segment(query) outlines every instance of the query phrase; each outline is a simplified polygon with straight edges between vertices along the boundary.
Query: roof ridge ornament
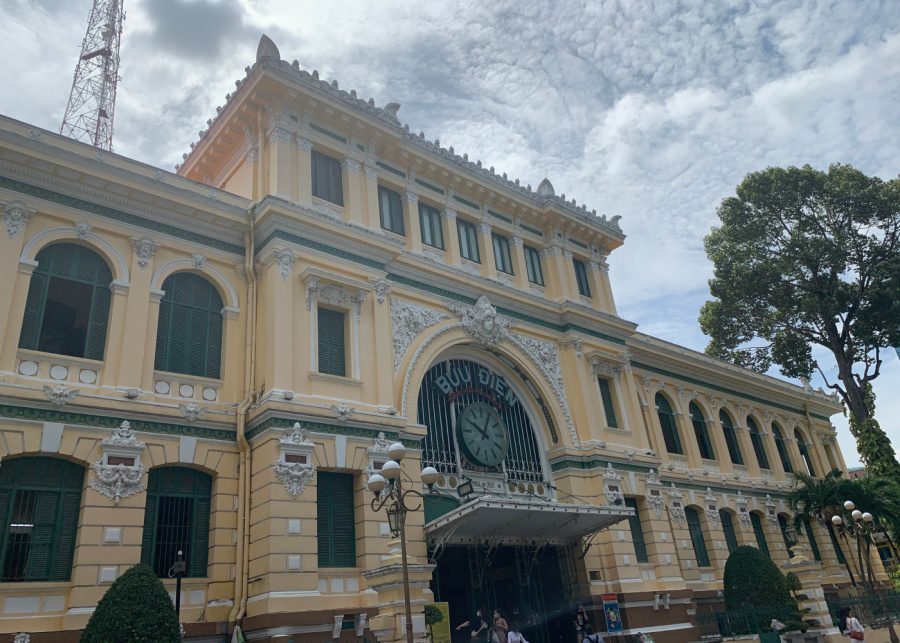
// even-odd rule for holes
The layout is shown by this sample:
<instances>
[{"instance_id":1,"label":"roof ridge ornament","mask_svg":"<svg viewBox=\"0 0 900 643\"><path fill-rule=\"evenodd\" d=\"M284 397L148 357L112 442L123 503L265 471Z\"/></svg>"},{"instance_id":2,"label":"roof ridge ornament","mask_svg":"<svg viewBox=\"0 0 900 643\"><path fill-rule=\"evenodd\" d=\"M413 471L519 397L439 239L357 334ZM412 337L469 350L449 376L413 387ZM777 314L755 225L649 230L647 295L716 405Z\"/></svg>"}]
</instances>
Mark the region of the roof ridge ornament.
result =
<instances>
[{"instance_id":1,"label":"roof ridge ornament","mask_svg":"<svg viewBox=\"0 0 900 643\"><path fill-rule=\"evenodd\" d=\"M538 196L543 197L551 197L555 196L555 190L552 184L549 179L545 177L538 186L537 191Z\"/></svg>"},{"instance_id":2,"label":"roof ridge ornament","mask_svg":"<svg viewBox=\"0 0 900 643\"><path fill-rule=\"evenodd\" d=\"M280 61L280 53L276 45L267 35L263 34L260 38L256 57L256 61L259 62L265 59L273 59L276 61Z\"/></svg>"}]
</instances>

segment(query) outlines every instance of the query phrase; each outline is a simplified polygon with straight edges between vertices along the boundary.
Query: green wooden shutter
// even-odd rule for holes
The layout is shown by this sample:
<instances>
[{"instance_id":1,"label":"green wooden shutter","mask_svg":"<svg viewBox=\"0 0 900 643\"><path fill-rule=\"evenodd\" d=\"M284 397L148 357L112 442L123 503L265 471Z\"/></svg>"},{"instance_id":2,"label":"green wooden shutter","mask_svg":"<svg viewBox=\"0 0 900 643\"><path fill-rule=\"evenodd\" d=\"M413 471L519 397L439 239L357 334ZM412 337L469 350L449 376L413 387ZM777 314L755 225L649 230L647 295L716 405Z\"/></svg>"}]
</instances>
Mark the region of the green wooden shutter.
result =
<instances>
[{"instance_id":1,"label":"green wooden shutter","mask_svg":"<svg viewBox=\"0 0 900 643\"><path fill-rule=\"evenodd\" d=\"M728 510L720 509L719 511L720 519L725 537L729 554L739 547L734 527L732 515Z\"/></svg>"},{"instance_id":2,"label":"green wooden shutter","mask_svg":"<svg viewBox=\"0 0 900 643\"><path fill-rule=\"evenodd\" d=\"M108 285L95 285L93 294L84 356L88 359L103 360L111 300L111 292Z\"/></svg>"},{"instance_id":3,"label":"green wooden shutter","mask_svg":"<svg viewBox=\"0 0 900 643\"><path fill-rule=\"evenodd\" d=\"M20 348L32 350L37 349L49 281L49 277L40 271L40 266L32 274L27 297L19 343Z\"/></svg>"},{"instance_id":4,"label":"green wooden shutter","mask_svg":"<svg viewBox=\"0 0 900 643\"><path fill-rule=\"evenodd\" d=\"M751 513L750 516L753 529L759 549L768 556L771 557L767 544L763 527L760 519L758 513Z\"/></svg>"},{"instance_id":5,"label":"green wooden shutter","mask_svg":"<svg viewBox=\"0 0 900 643\"><path fill-rule=\"evenodd\" d=\"M633 509L636 515L628 517L636 558L639 563L647 563L649 559L636 500L633 498L625 498L625 505Z\"/></svg>"},{"instance_id":6,"label":"green wooden shutter","mask_svg":"<svg viewBox=\"0 0 900 643\"><path fill-rule=\"evenodd\" d=\"M602 378L598 378L601 396L608 427L617 428L617 420L609 383L608 379Z\"/></svg>"},{"instance_id":7,"label":"green wooden shutter","mask_svg":"<svg viewBox=\"0 0 900 643\"><path fill-rule=\"evenodd\" d=\"M702 459L715 459L715 455L708 432L708 428L701 410L694 402L690 402L689 411L696 438Z\"/></svg>"},{"instance_id":8,"label":"green wooden shutter","mask_svg":"<svg viewBox=\"0 0 900 643\"><path fill-rule=\"evenodd\" d=\"M49 580L65 581L70 580L79 521L81 497L80 492L64 492L62 496L61 516L55 556Z\"/></svg>"},{"instance_id":9,"label":"green wooden shutter","mask_svg":"<svg viewBox=\"0 0 900 643\"><path fill-rule=\"evenodd\" d=\"M319 307L318 312L318 372L344 377L346 375L345 336L345 314L341 312Z\"/></svg>"},{"instance_id":10,"label":"green wooden shutter","mask_svg":"<svg viewBox=\"0 0 900 643\"><path fill-rule=\"evenodd\" d=\"M220 378L223 332L223 318L220 312L211 312L208 317L207 358L205 372L205 377Z\"/></svg>"},{"instance_id":11,"label":"green wooden shutter","mask_svg":"<svg viewBox=\"0 0 900 643\"><path fill-rule=\"evenodd\" d=\"M187 575L191 577L205 577L207 573L211 503L210 494L202 495L202 491L194 498L193 507L193 519L190 560Z\"/></svg>"},{"instance_id":12,"label":"green wooden shutter","mask_svg":"<svg viewBox=\"0 0 900 643\"><path fill-rule=\"evenodd\" d=\"M685 514L698 566L703 567L710 567L710 561L706 545L704 536L697 511L690 507L685 507Z\"/></svg>"},{"instance_id":13,"label":"green wooden shutter","mask_svg":"<svg viewBox=\"0 0 900 643\"><path fill-rule=\"evenodd\" d=\"M719 415L726 443L732 463L740 465L744 465L742 454L736 436L733 424L729 415L723 409Z\"/></svg>"},{"instance_id":14,"label":"green wooden shutter","mask_svg":"<svg viewBox=\"0 0 900 643\"><path fill-rule=\"evenodd\" d=\"M155 547L155 541L157 514L157 496L151 493L148 486L148 491L146 495L146 502L145 506L140 562L145 565L153 567L153 555Z\"/></svg>"},{"instance_id":15,"label":"green wooden shutter","mask_svg":"<svg viewBox=\"0 0 900 643\"><path fill-rule=\"evenodd\" d=\"M10 514L12 492L8 489L0 489L0 575L5 567L5 562L10 521Z\"/></svg>"},{"instance_id":16,"label":"green wooden shutter","mask_svg":"<svg viewBox=\"0 0 900 643\"><path fill-rule=\"evenodd\" d=\"M355 511L354 502L353 476L349 474L326 472L317 472L317 523L318 561L320 567L356 567Z\"/></svg>"},{"instance_id":17,"label":"green wooden shutter","mask_svg":"<svg viewBox=\"0 0 900 643\"><path fill-rule=\"evenodd\" d=\"M41 581L49 580L50 576L51 558L53 553L60 498L60 493L53 491L38 491L33 516L33 524L29 549L23 576L24 580Z\"/></svg>"},{"instance_id":18,"label":"green wooden shutter","mask_svg":"<svg viewBox=\"0 0 900 643\"><path fill-rule=\"evenodd\" d=\"M157 330L156 345L154 367L157 370L166 370L167 360L167 352L169 340L170 326L170 320L172 303L164 296L160 302Z\"/></svg>"}]
</instances>

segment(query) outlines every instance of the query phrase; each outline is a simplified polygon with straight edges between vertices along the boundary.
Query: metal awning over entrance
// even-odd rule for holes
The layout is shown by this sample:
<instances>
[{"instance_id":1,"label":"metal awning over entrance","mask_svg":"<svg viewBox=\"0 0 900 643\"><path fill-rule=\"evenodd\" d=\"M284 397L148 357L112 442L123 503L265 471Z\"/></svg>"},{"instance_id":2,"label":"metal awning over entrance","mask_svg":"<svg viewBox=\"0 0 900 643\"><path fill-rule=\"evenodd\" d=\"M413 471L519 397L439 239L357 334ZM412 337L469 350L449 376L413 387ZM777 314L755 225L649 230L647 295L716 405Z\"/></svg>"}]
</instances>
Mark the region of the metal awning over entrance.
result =
<instances>
[{"instance_id":1,"label":"metal awning over entrance","mask_svg":"<svg viewBox=\"0 0 900 643\"><path fill-rule=\"evenodd\" d=\"M623 506L603 506L567 504L482 496L438 517L425 525L426 537L435 544L446 545L474 545L486 542L509 545L563 545L604 529L634 514L633 509Z\"/></svg>"}]
</instances>

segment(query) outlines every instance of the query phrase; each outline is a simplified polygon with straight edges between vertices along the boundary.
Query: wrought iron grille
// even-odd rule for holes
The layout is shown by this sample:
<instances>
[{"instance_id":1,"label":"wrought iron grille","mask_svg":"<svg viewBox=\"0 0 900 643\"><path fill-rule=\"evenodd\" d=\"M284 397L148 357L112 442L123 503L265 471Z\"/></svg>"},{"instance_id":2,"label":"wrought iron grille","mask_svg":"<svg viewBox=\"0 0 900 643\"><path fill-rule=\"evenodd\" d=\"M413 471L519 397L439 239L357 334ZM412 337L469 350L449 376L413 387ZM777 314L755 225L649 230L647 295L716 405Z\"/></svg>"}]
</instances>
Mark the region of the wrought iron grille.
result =
<instances>
[{"instance_id":1,"label":"wrought iron grille","mask_svg":"<svg viewBox=\"0 0 900 643\"><path fill-rule=\"evenodd\" d=\"M518 396L499 393L508 385L503 377L491 369L470 360L451 359L435 364L426 374L418 397L418 420L428 428L423 448L423 464L434 466L440 473L457 474L466 471L489 473L504 473L509 480L528 482L541 482L545 479L540 452L532 423ZM485 403L494 406L500 414L508 431L509 449L504 461L498 467L484 467L467 460L458 447L456 432L456 418L466 406L474 403ZM446 391L436 384L440 377L445 389L451 384L452 390Z\"/></svg>"}]
</instances>

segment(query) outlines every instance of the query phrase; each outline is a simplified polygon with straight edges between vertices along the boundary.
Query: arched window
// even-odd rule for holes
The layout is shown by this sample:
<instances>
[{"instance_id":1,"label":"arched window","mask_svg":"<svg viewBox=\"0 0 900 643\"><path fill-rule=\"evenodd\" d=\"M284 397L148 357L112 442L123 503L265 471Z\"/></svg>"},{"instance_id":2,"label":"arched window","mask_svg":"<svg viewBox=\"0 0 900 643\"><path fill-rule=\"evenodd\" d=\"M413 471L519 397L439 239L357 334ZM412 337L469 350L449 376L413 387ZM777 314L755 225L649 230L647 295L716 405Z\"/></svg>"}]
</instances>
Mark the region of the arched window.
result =
<instances>
[{"instance_id":1,"label":"arched window","mask_svg":"<svg viewBox=\"0 0 900 643\"><path fill-rule=\"evenodd\" d=\"M193 273L181 272L169 276L164 282L162 288L165 293L160 302L155 361L155 370L214 378L220 378L220 366L223 322L222 311L223 306L221 297L215 287L206 279Z\"/></svg>"},{"instance_id":2,"label":"arched window","mask_svg":"<svg viewBox=\"0 0 900 643\"><path fill-rule=\"evenodd\" d=\"M804 527L805 533L809 542L810 548L816 561L820 561L822 560L820 551L817 544L811 522L808 517L804 517L802 520Z\"/></svg>"},{"instance_id":3,"label":"arched window","mask_svg":"<svg viewBox=\"0 0 900 643\"><path fill-rule=\"evenodd\" d=\"M685 507L685 514L690 535L698 566L701 567L710 567L710 561L698 512L693 507Z\"/></svg>"},{"instance_id":4,"label":"arched window","mask_svg":"<svg viewBox=\"0 0 900 643\"><path fill-rule=\"evenodd\" d=\"M779 514L777 518L784 543L789 558L793 558L794 554L791 550L791 543L788 534L789 529L788 526L787 517L783 514Z\"/></svg>"},{"instance_id":5,"label":"arched window","mask_svg":"<svg viewBox=\"0 0 900 643\"><path fill-rule=\"evenodd\" d=\"M207 575L208 542L209 536L212 478L205 473L184 467L163 467L150 470L147 491L141 553L141 563L149 565L159 577L166 577L171 566L175 561L179 550L183 552L187 567L186 575L190 577L203 577Z\"/></svg>"},{"instance_id":6,"label":"arched window","mask_svg":"<svg viewBox=\"0 0 900 643\"><path fill-rule=\"evenodd\" d=\"M771 557L767 544L761 518L759 514L751 511L750 516L752 526L759 550L767 555Z\"/></svg>"},{"instance_id":7,"label":"arched window","mask_svg":"<svg viewBox=\"0 0 900 643\"><path fill-rule=\"evenodd\" d=\"M800 454L806 466L808 474L813 477L816 477L815 469L809 451L809 445L804 441L803 436L799 429L795 429L794 436L797 443Z\"/></svg>"},{"instance_id":8,"label":"arched window","mask_svg":"<svg viewBox=\"0 0 900 643\"><path fill-rule=\"evenodd\" d=\"M70 579L78 525L84 476L84 467L61 459L45 457L23 457L3 461L0 471L0 518L2 525L0 536L0 566L3 582L16 581L66 581Z\"/></svg>"},{"instance_id":9,"label":"arched window","mask_svg":"<svg viewBox=\"0 0 900 643\"><path fill-rule=\"evenodd\" d=\"M683 451L673 411L667 399L661 393L657 393L655 399L655 403L666 449L669 453L678 454L683 454Z\"/></svg>"},{"instance_id":10,"label":"arched window","mask_svg":"<svg viewBox=\"0 0 900 643\"><path fill-rule=\"evenodd\" d=\"M693 427L702 459L715 460L715 454L713 446L710 439L707 424L700 408L695 402L691 402L689 406L689 411Z\"/></svg>"},{"instance_id":11,"label":"arched window","mask_svg":"<svg viewBox=\"0 0 900 643\"><path fill-rule=\"evenodd\" d=\"M19 342L19 348L97 360L103 359L111 297L110 285L112 280L110 268L100 256L86 247L69 243L60 243L45 247L35 256L38 264L31 276Z\"/></svg>"},{"instance_id":12,"label":"arched window","mask_svg":"<svg viewBox=\"0 0 900 643\"><path fill-rule=\"evenodd\" d=\"M726 509L720 509L719 514L729 554L733 552L739 546L734 525L732 512Z\"/></svg>"},{"instance_id":13,"label":"arched window","mask_svg":"<svg viewBox=\"0 0 900 643\"><path fill-rule=\"evenodd\" d=\"M729 415L725 410L721 410L719 414L719 418L722 425L723 432L731 460L733 464L744 465L743 457L741 452L734 425Z\"/></svg>"},{"instance_id":14,"label":"arched window","mask_svg":"<svg viewBox=\"0 0 900 643\"><path fill-rule=\"evenodd\" d=\"M751 440L752 445L757 459L758 464L761 469L769 469L770 467L762 441L762 437L760 434L758 427L752 417L747 416L747 425Z\"/></svg>"},{"instance_id":15,"label":"arched window","mask_svg":"<svg viewBox=\"0 0 900 643\"><path fill-rule=\"evenodd\" d=\"M771 427L777 451L784 471L789 474L793 472L793 468L791 462L786 446L783 435L779 427L774 422Z\"/></svg>"}]
</instances>

